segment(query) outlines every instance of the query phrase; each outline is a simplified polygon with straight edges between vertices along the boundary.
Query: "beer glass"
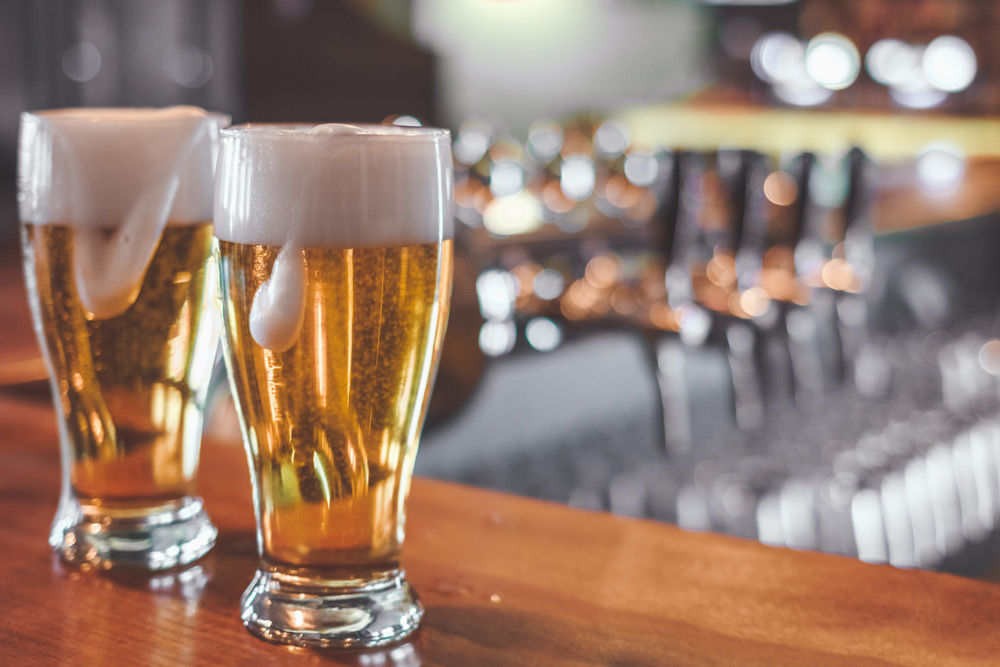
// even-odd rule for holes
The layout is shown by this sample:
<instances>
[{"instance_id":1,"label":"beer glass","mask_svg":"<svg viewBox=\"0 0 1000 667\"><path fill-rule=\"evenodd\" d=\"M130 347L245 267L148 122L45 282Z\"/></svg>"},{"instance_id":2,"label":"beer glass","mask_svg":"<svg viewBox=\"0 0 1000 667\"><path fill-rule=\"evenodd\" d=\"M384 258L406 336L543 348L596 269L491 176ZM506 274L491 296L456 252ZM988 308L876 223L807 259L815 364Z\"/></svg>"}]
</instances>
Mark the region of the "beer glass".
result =
<instances>
[{"instance_id":1,"label":"beer glass","mask_svg":"<svg viewBox=\"0 0 1000 667\"><path fill-rule=\"evenodd\" d=\"M50 534L50 544L70 563L162 569L194 561L211 549L217 534L195 493L204 401L218 343L219 324L214 302L217 282L211 266L213 177L219 130L229 119L190 106L164 109L68 109L23 113L19 122L18 189L24 267L35 328L47 366L59 424L63 480L60 503Z\"/></svg>"},{"instance_id":2,"label":"beer glass","mask_svg":"<svg viewBox=\"0 0 1000 667\"><path fill-rule=\"evenodd\" d=\"M377 646L400 640L415 629L424 613L399 564L412 470L449 310L452 270L452 177L449 132L422 128L330 124L315 126L244 126L222 131L216 203L216 222L224 329L223 347L250 464L257 521L260 567L242 599L242 622L252 633L267 640L304 646Z\"/></svg>"}]
</instances>

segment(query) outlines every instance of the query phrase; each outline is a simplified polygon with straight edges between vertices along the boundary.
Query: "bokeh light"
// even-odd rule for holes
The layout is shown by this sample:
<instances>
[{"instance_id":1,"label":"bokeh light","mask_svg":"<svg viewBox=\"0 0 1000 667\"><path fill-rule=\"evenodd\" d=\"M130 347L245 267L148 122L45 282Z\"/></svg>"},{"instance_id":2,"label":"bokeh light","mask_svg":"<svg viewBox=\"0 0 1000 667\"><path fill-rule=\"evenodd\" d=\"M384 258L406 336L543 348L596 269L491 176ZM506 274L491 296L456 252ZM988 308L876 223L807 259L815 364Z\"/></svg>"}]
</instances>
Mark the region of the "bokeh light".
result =
<instances>
[{"instance_id":1,"label":"bokeh light","mask_svg":"<svg viewBox=\"0 0 1000 667\"><path fill-rule=\"evenodd\" d=\"M684 304L676 309L675 313L678 321L680 338L685 344L697 346L702 344L707 338L711 330L712 321L710 315L699 306L692 304Z\"/></svg>"},{"instance_id":2,"label":"bokeh light","mask_svg":"<svg viewBox=\"0 0 1000 667\"><path fill-rule=\"evenodd\" d=\"M163 63L164 72L168 79L180 86L187 88L197 88L203 86L211 79L214 69L213 61L206 51L194 45L184 45L170 53Z\"/></svg>"},{"instance_id":3,"label":"bokeh light","mask_svg":"<svg viewBox=\"0 0 1000 667\"><path fill-rule=\"evenodd\" d=\"M933 191L951 191L958 185L965 173L966 167L966 159L961 149L956 145L946 142L935 142L924 149L916 159L915 167L918 180L927 189Z\"/></svg>"},{"instance_id":4,"label":"bokeh light","mask_svg":"<svg viewBox=\"0 0 1000 667\"><path fill-rule=\"evenodd\" d=\"M476 281L476 287L481 313L487 320L504 320L513 316L513 305L516 298L518 286L516 280L512 274L503 270L488 270L479 275Z\"/></svg>"},{"instance_id":5,"label":"bokeh light","mask_svg":"<svg viewBox=\"0 0 1000 667\"><path fill-rule=\"evenodd\" d=\"M798 188L793 178L787 173L783 171L775 171L768 175L765 180L763 186L763 192L767 200L778 206L788 206L795 202L798 195Z\"/></svg>"},{"instance_id":6,"label":"bokeh light","mask_svg":"<svg viewBox=\"0 0 1000 667\"><path fill-rule=\"evenodd\" d=\"M812 80L825 88L832 90L840 90L848 87L855 81L860 71L861 61L857 48L845 35L829 32L820 34L810 40L805 52L805 68Z\"/></svg>"},{"instance_id":7,"label":"bokeh light","mask_svg":"<svg viewBox=\"0 0 1000 667\"><path fill-rule=\"evenodd\" d=\"M487 355L496 357L510 352L513 348L516 341L516 327L512 321L488 321L480 328L479 341L480 349Z\"/></svg>"},{"instance_id":8,"label":"bokeh light","mask_svg":"<svg viewBox=\"0 0 1000 667\"><path fill-rule=\"evenodd\" d=\"M70 79L79 83L85 83L95 78L101 70L102 64L101 53L95 45L88 41L80 41L68 47L62 55L61 63L64 74Z\"/></svg>"},{"instance_id":9,"label":"bokeh light","mask_svg":"<svg viewBox=\"0 0 1000 667\"><path fill-rule=\"evenodd\" d=\"M483 225L493 234L499 236L505 236L528 233L537 229L542 223L542 216L541 205L537 198L529 192L523 190L517 194L496 198L487 204L483 212Z\"/></svg>"},{"instance_id":10,"label":"bokeh light","mask_svg":"<svg viewBox=\"0 0 1000 667\"><path fill-rule=\"evenodd\" d=\"M480 120L469 120L462 125L455 140L454 149L455 158L460 162L469 165L477 164L485 155L493 141L493 129L487 122Z\"/></svg>"},{"instance_id":11,"label":"bokeh light","mask_svg":"<svg viewBox=\"0 0 1000 667\"><path fill-rule=\"evenodd\" d=\"M626 158L624 164L624 172L627 179L634 185L641 187L647 187L653 184L658 176L659 166L655 157L647 153L631 153Z\"/></svg>"},{"instance_id":12,"label":"bokeh light","mask_svg":"<svg viewBox=\"0 0 1000 667\"><path fill-rule=\"evenodd\" d=\"M535 276L533 283L533 288L536 295L543 300L552 300L557 298L562 294L565 282L562 274L553 269L544 269Z\"/></svg>"},{"instance_id":13,"label":"bokeh light","mask_svg":"<svg viewBox=\"0 0 1000 667\"><path fill-rule=\"evenodd\" d=\"M585 278L588 283L598 289L606 289L612 286L619 276L619 266L620 262L619 258L611 253L604 253L594 256L587 264L585 270Z\"/></svg>"},{"instance_id":14,"label":"bokeh light","mask_svg":"<svg viewBox=\"0 0 1000 667\"><path fill-rule=\"evenodd\" d=\"M597 128L594 135L594 146L598 154L605 158L614 158L624 153L629 144L629 137L627 129L618 123L606 121Z\"/></svg>"},{"instance_id":15,"label":"bokeh light","mask_svg":"<svg viewBox=\"0 0 1000 667\"><path fill-rule=\"evenodd\" d=\"M571 200L581 201L589 197L593 191L596 176L594 164L588 156L574 155L567 158L562 162L560 184L563 193Z\"/></svg>"},{"instance_id":16,"label":"bokeh light","mask_svg":"<svg viewBox=\"0 0 1000 667\"><path fill-rule=\"evenodd\" d=\"M745 313L751 317L759 317L766 314L771 305L771 298L767 291L761 287L751 287L739 295L739 306Z\"/></svg>"},{"instance_id":17,"label":"bokeh light","mask_svg":"<svg viewBox=\"0 0 1000 667\"><path fill-rule=\"evenodd\" d=\"M525 176L523 167L517 160L503 159L493 163L490 168L490 191L496 197L503 197L517 194L523 189Z\"/></svg>"},{"instance_id":18,"label":"bokeh light","mask_svg":"<svg viewBox=\"0 0 1000 667\"><path fill-rule=\"evenodd\" d=\"M803 65L805 54L805 49L802 43L797 38L790 34L781 32L773 32L763 35L755 44L751 53L751 65L754 72L764 81L773 82L787 81L795 77Z\"/></svg>"},{"instance_id":19,"label":"bokeh light","mask_svg":"<svg viewBox=\"0 0 1000 667\"><path fill-rule=\"evenodd\" d=\"M883 39L874 43L869 49L865 59L866 69L873 80L888 86L904 84L915 76L920 76L919 72L921 64L921 53L919 49L898 39Z\"/></svg>"},{"instance_id":20,"label":"bokeh light","mask_svg":"<svg viewBox=\"0 0 1000 667\"><path fill-rule=\"evenodd\" d=\"M923 55L923 72L929 82L938 89L949 92L958 92L967 88L975 78L977 70L977 60L974 50L966 41L956 36L946 35L934 39L927 47Z\"/></svg>"},{"instance_id":21,"label":"bokeh light","mask_svg":"<svg viewBox=\"0 0 1000 667\"><path fill-rule=\"evenodd\" d=\"M540 317L532 319L528 322L525 328L525 336L529 344L538 351L550 351L559 346L562 341L562 331L558 324L548 318Z\"/></svg>"},{"instance_id":22,"label":"bokeh light","mask_svg":"<svg viewBox=\"0 0 1000 667\"><path fill-rule=\"evenodd\" d=\"M758 77L771 84L775 96L786 103L798 106L817 106L830 100L834 89L845 87L856 79L860 59L852 44L849 49L840 41L847 39L832 32L817 36L808 46L791 34L780 32L772 32L764 35L757 41L751 54L751 67ZM810 59L811 72L807 65L807 55Z\"/></svg>"},{"instance_id":23,"label":"bokeh light","mask_svg":"<svg viewBox=\"0 0 1000 667\"><path fill-rule=\"evenodd\" d=\"M548 120L540 120L531 125L528 135L528 148L530 155L540 162L545 163L550 161L559 155L563 141L563 130L558 123Z\"/></svg>"}]
</instances>

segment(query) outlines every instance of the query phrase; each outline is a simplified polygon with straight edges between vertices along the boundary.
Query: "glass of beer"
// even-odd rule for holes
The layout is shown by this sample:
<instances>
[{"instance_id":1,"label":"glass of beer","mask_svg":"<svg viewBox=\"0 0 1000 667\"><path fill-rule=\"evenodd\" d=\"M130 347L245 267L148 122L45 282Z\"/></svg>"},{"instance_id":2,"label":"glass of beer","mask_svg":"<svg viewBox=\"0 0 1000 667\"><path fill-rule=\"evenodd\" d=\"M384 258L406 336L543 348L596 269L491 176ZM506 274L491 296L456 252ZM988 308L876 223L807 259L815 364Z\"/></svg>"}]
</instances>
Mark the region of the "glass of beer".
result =
<instances>
[{"instance_id":1,"label":"glass of beer","mask_svg":"<svg viewBox=\"0 0 1000 667\"><path fill-rule=\"evenodd\" d=\"M242 599L242 622L253 634L271 641L304 646L374 647L398 641L416 629L424 611L400 568L406 507L416 452L449 311L452 271L452 166L448 131L424 128L328 124L315 126L244 126L223 131L216 201L216 222L224 329L223 347L250 464L257 521L260 567Z\"/></svg>"},{"instance_id":2,"label":"glass of beer","mask_svg":"<svg viewBox=\"0 0 1000 667\"><path fill-rule=\"evenodd\" d=\"M63 473L62 493L49 542L69 563L163 569L197 560L213 546L217 534L195 493L204 403L219 339L211 216L219 130L229 119L191 106L160 109L69 109L23 113L19 122L18 191L24 266L35 328L49 372L58 417Z\"/></svg>"}]
</instances>

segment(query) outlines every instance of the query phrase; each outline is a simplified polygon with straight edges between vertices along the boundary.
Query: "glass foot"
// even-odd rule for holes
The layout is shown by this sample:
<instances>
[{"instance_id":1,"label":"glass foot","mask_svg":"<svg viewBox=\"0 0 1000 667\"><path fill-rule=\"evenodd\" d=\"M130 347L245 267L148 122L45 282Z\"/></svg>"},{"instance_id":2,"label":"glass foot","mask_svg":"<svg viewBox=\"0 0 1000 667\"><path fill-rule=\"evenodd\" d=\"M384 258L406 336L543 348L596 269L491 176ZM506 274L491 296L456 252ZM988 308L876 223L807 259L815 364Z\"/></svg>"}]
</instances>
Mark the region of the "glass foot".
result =
<instances>
[{"instance_id":1,"label":"glass foot","mask_svg":"<svg viewBox=\"0 0 1000 667\"><path fill-rule=\"evenodd\" d=\"M388 576L367 584L342 586L328 586L260 568L243 596L241 604L243 624L251 633L268 641L306 647L332 647L355 648L382 646L400 641L412 633L418 626L424 612L417 596L399 569Z\"/></svg>"},{"instance_id":2,"label":"glass foot","mask_svg":"<svg viewBox=\"0 0 1000 667\"><path fill-rule=\"evenodd\" d=\"M143 510L115 510L89 507L85 509L74 501L61 503L53 524L50 542L66 563L81 565L87 563L101 568L126 567L154 570L160 570L190 563L204 556L214 545L218 532L207 516L201 498L189 498L172 503Z\"/></svg>"}]
</instances>

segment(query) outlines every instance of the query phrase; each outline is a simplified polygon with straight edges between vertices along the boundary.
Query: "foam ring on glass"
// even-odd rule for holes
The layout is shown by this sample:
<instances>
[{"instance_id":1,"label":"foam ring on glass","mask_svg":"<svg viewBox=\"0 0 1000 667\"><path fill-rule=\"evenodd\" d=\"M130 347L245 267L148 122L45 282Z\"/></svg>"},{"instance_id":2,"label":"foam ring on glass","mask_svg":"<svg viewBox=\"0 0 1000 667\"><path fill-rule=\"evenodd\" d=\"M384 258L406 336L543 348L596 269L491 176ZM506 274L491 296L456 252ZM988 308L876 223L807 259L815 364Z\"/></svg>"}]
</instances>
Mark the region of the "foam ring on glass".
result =
<instances>
[{"instance_id":1,"label":"foam ring on glass","mask_svg":"<svg viewBox=\"0 0 1000 667\"><path fill-rule=\"evenodd\" d=\"M331 124L315 126L245 126L223 131L216 204L216 217L226 362L251 468L260 564L242 599L242 620L250 632L267 640L303 646L365 647L391 644L408 636L419 624L424 611L400 566L406 507L414 461L449 310L452 270L452 164L448 131L422 128Z\"/></svg>"},{"instance_id":2,"label":"foam ring on glass","mask_svg":"<svg viewBox=\"0 0 1000 667\"><path fill-rule=\"evenodd\" d=\"M35 329L47 366L58 419L62 466L62 491L49 542L66 562L107 568L125 566L156 570L191 563L212 548L217 533L195 492L204 404L218 341L211 221L219 128L228 124L228 118L190 106L161 109L68 109L23 113L19 122L18 193L24 267Z\"/></svg>"}]
</instances>

